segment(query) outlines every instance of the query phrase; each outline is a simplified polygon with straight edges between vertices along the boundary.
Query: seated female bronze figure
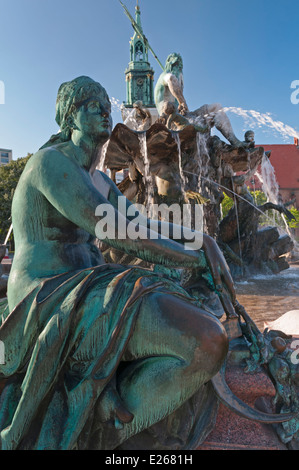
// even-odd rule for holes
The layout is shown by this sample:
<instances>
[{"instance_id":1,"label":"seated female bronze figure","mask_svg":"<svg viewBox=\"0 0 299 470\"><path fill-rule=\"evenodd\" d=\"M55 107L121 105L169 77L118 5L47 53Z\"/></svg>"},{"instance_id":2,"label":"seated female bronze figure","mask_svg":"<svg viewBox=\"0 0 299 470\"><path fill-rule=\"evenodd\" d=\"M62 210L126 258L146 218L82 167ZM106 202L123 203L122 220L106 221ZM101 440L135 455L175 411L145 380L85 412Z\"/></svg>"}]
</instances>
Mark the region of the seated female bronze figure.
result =
<instances>
[{"instance_id":1,"label":"seated female bronze figure","mask_svg":"<svg viewBox=\"0 0 299 470\"><path fill-rule=\"evenodd\" d=\"M185 250L183 240L168 239L159 235L152 238L150 228L143 226L147 238L134 240L121 236L119 224L120 216L126 227L131 222L125 213L119 215L117 201L121 193L113 182L103 173L94 170L100 150L111 134L112 126L110 103L107 93L101 85L87 77L80 77L60 86L57 99L56 120L62 130L30 158L21 177L13 199L12 215L16 250L8 285L8 307L2 316L0 338L5 345L5 364L0 366L0 377L6 380L0 408L1 449L67 449L80 448L79 442L85 442L85 447L106 448L120 444L176 410L219 371L228 352L228 339L222 324L173 280L145 268L107 264L94 242L96 236L111 246L149 262L170 267L200 268L210 272L219 295L225 291L230 295L221 297L227 313L232 315L235 296L233 282L224 259L216 243L204 234L202 250ZM110 239L99 227L100 216L94 215L101 204L108 204L115 209L107 223L116 226L116 237ZM107 425L113 424L114 444L109 443Z\"/></svg>"}]
</instances>

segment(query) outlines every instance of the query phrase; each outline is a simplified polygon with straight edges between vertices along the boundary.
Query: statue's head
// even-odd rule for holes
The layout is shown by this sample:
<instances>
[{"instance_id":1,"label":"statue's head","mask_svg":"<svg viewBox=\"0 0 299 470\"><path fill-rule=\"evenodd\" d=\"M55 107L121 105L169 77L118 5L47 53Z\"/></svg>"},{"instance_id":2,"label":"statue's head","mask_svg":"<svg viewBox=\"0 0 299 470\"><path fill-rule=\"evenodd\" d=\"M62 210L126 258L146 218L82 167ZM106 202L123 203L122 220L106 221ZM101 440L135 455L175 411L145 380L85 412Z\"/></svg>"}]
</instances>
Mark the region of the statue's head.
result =
<instances>
[{"instance_id":1,"label":"statue's head","mask_svg":"<svg viewBox=\"0 0 299 470\"><path fill-rule=\"evenodd\" d=\"M138 100L134 102L133 105L134 108L142 108L143 104L143 101L139 100Z\"/></svg>"},{"instance_id":2,"label":"statue's head","mask_svg":"<svg viewBox=\"0 0 299 470\"><path fill-rule=\"evenodd\" d=\"M112 126L111 115L111 104L106 90L97 82L86 76L81 76L73 80L62 84L59 89L56 102L56 122L60 127L62 140L65 141L70 140L73 128L74 117L80 110L87 115L105 115L111 124L109 127L109 134L110 136Z\"/></svg>"},{"instance_id":3,"label":"statue's head","mask_svg":"<svg viewBox=\"0 0 299 470\"><path fill-rule=\"evenodd\" d=\"M255 133L251 130L250 130L246 132L244 136L246 142L254 142L255 137Z\"/></svg>"},{"instance_id":4,"label":"statue's head","mask_svg":"<svg viewBox=\"0 0 299 470\"><path fill-rule=\"evenodd\" d=\"M56 103L56 121L60 128L60 132L52 136L40 149L71 140L73 131L76 127L74 123L75 118L81 118L83 132L94 133L94 137L98 136L98 140L104 141L108 139L112 131L111 104L106 90L97 82L86 76L81 76L73 80L62 84L59 88Z\"/></svg>"},{"instance_id":5,"label":"statue's head","mask_svg":"<svg viewBox=\"0 0 299 470\"><path fill-rule=\"evenodd\" d=\"M165 71L168 72L172 72L174 68L178 68L182 73L183 67L183 61L181 55L177 53L172 53L167 57L165 65Z\"/></svg>"}]
</instances>

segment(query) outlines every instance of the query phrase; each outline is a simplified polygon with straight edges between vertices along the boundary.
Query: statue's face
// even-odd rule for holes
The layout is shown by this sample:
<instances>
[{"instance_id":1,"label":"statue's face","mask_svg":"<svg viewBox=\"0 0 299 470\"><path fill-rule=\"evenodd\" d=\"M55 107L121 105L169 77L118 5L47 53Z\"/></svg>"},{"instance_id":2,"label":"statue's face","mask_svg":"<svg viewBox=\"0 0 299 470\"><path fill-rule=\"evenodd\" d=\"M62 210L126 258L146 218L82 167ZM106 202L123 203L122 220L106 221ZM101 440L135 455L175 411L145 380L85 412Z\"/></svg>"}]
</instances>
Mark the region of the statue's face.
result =
<instances>
[{"instance_id":1,"label":"statue's face","mask_svg":"<svg viewBox=\"0 0 299 470\"><path fill-rule=\"evenodd\" d=\"M182 73L183 69L183 64L181 56L176 54L170 54L167 59L166 61L165 68L166 71L171 72L174 74L177 74Z\"/></svg>"},{"instance_id":2,"label":"statue's face","mask_svg":"<svg viewBox=\"0 0 299 470\"><path fill-rule=\"evenodd\" d=\"M86 99L76 105L76 110L73 114L74 125L84 134L91 136L96 139L106 140L110 137L112 130L111 104L106 94L103 92Z\"/></svg>"},{"instance_id":3,"label":"statue's face","mask_svg":"<svg viewBox=\"0 0 299 470\"><path fill-rule=\"evenodd\" d=\"M255 136L253 132L249 132L246 134L246 138L247 142L253 142L255 138Z\"/></svg>"},{"instance_id":4,"label":"statue's face","mask_svg":"<svg viewBox=\"0 0 299 470\"><path fill-rule=\"evenodd\" d=\"M180 60L178 60L172 64L170 71L173 75L177 77L178 80L181 80L182 78L182 73L183 69L182 68L182 64Z\"/></svg>"},{"instance_id":5,"label":"statue's face","mask_svg":"<svg viewBox=\"0 0 299 470\"><path fill-rule=\"evenodd\" d=\"M172 69L175 73L175 71L180 72L182 72L182 65L180 60L179 59L172 65Z\"/></svg>"}]
</instances>

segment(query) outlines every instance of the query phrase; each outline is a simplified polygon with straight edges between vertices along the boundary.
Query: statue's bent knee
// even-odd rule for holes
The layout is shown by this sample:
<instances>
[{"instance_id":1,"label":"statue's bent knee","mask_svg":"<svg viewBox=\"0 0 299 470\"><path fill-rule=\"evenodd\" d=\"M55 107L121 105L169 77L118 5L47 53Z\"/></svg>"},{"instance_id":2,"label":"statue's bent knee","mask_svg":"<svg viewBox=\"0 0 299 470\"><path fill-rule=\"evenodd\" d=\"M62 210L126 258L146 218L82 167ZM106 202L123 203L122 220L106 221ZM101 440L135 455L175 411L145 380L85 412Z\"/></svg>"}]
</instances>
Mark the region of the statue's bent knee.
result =
<instances>
[{"instance_id":1,"label":"statue's bent knee","mask_svg":"<svg viewBox=\"0 0 299 470\"><path fill-rule=\"evenodd\" d=\"M197 344L194 353L193 366L200 368L204 365L205 372L212 377L218 372L226 357L228 352L228 338L225 330L220 321L215 318L212 318L208 321L207 321L203 330L199 332Z\"/></svg>"}]
</instances>

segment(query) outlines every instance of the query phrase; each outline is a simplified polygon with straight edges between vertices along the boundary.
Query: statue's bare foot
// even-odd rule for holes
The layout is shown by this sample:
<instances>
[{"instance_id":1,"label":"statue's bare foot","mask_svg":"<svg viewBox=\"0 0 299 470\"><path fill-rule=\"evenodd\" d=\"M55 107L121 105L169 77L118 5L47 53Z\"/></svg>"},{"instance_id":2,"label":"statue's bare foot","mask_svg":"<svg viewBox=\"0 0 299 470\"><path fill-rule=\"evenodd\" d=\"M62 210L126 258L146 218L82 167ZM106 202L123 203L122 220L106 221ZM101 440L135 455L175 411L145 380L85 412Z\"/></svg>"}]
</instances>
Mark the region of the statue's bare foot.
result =
<instances>
[{"instance_id":1,"label":"statue's bare foot","mask_svg":"<svg viewBox=\"0 0 299 470\"><path fill-rule=\"evenodd\" d=\"M113 422L115 427L122 430L123 424L128 423L132 421L135 416L127 410L118 393L113 385L108 385L104 391L101 396L101 402L100 406L98 410L98 417L101 422Z\"/></svg>"}]
</instances>

